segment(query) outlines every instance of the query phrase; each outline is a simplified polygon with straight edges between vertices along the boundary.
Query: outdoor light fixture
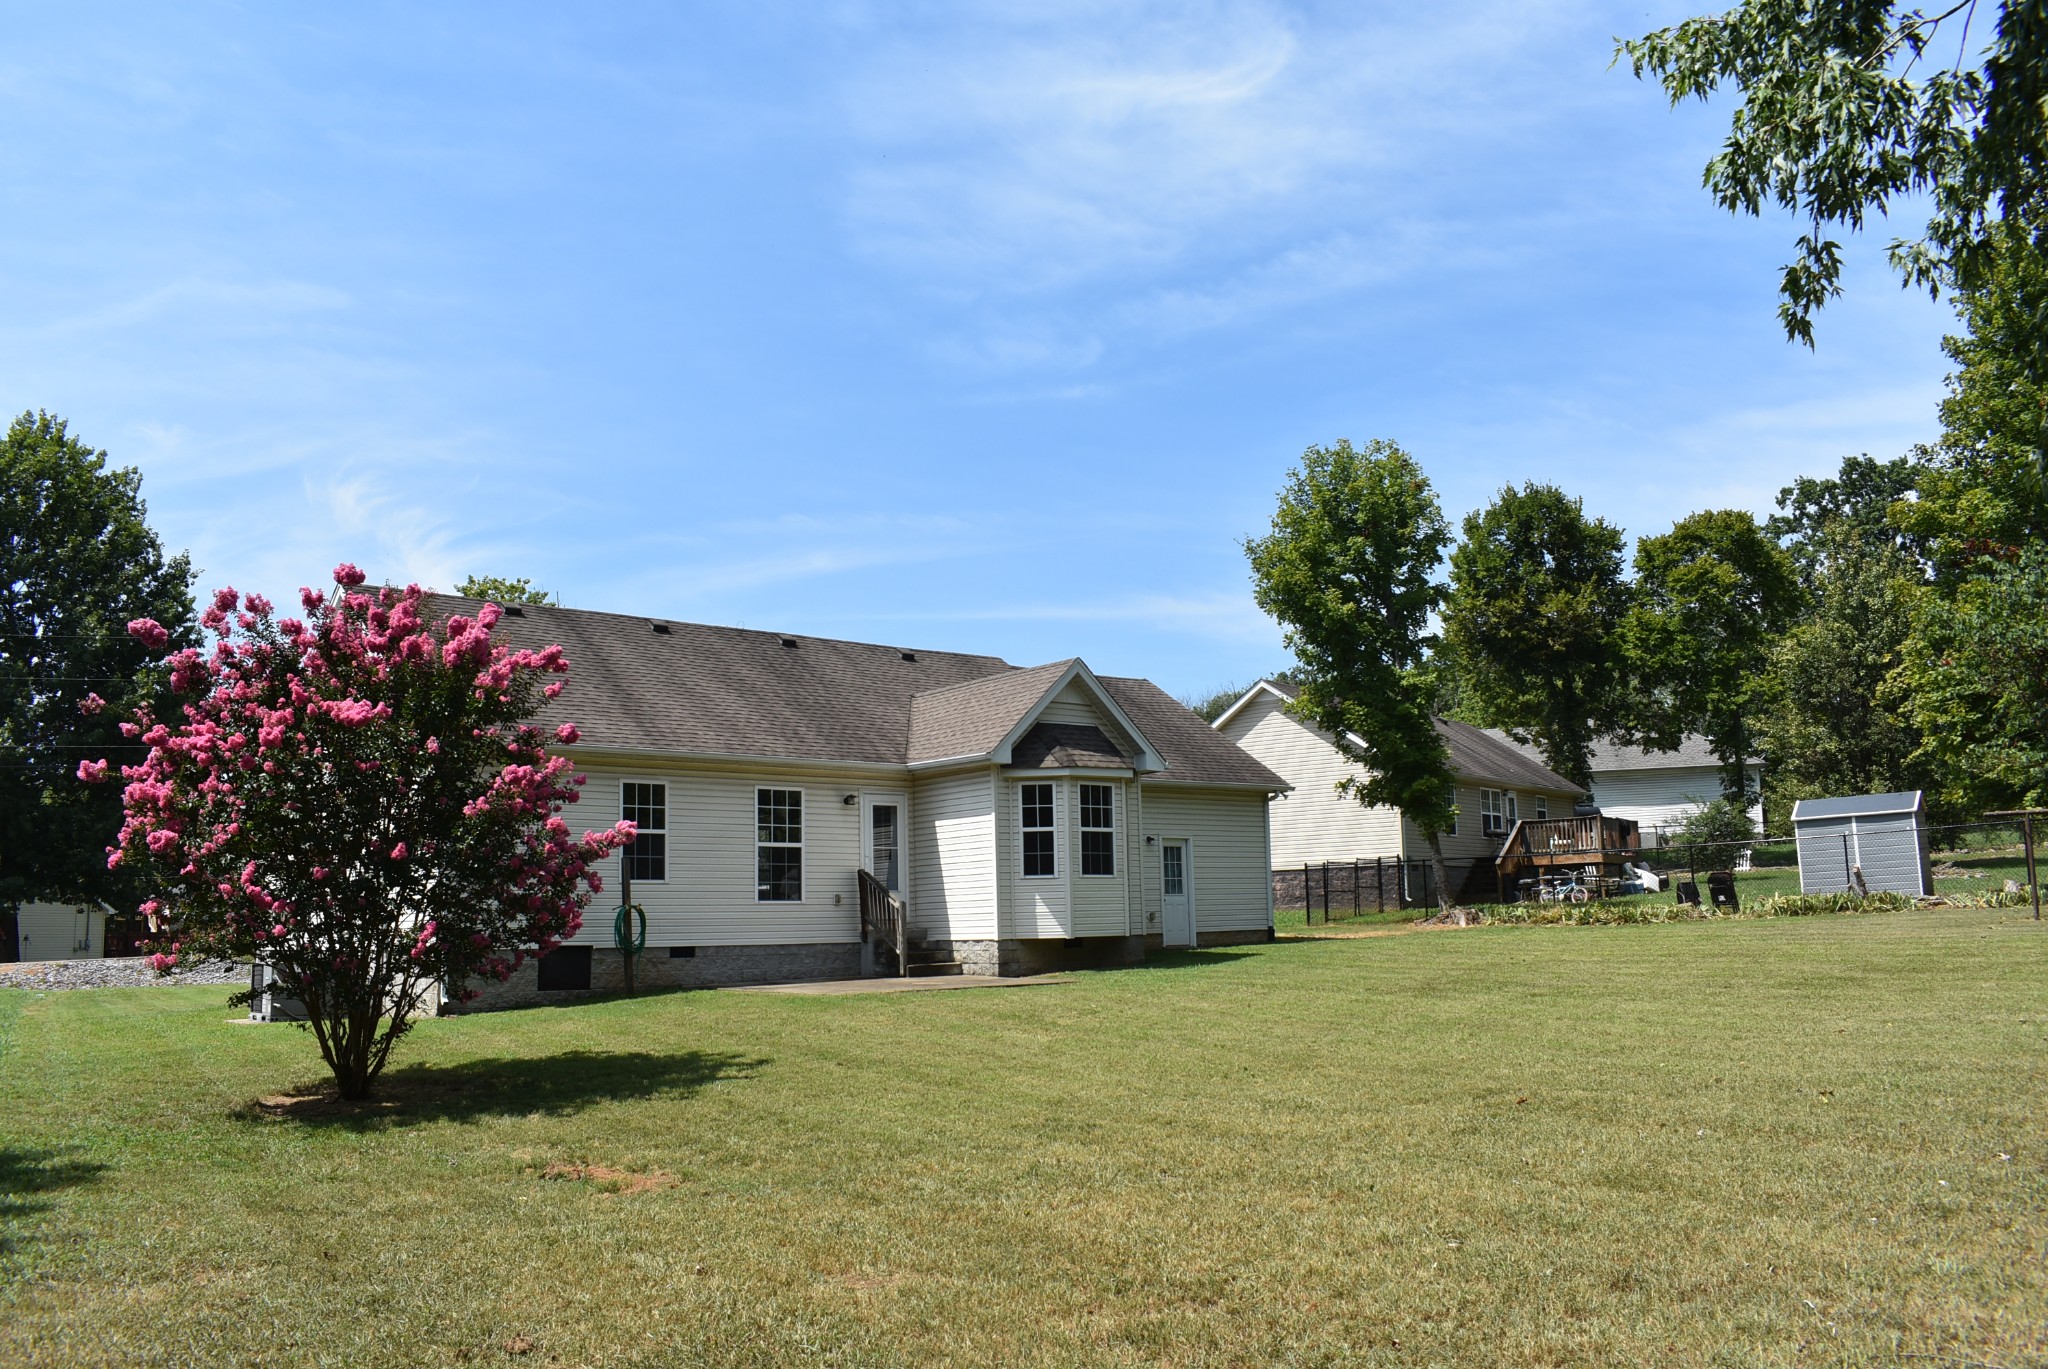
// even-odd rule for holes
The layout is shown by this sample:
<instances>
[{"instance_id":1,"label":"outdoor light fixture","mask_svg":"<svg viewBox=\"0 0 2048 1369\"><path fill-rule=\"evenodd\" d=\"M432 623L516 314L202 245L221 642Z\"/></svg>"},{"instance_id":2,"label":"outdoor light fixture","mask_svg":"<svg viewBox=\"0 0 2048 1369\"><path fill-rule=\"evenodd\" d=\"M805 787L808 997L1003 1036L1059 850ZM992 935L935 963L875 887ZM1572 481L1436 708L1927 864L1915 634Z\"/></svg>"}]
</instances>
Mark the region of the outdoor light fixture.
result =
<instances>
[{"instance_id":1,"label":"outdoor light fixture","mask_svg":"<svg viewBox=\"0 0 2048 1369\"><path fill-rule=\"evenodd\" d=\"M858 802L858 794L849 794L844 796L842 802L846 805L852 805Z\"/></svg>"},{"instance_id":2,"label":"outdoor light fixture","mask_svg":"<svg viewBox=\"0 0 2048 1369\"><path fill-rule=\"evenodd\" d=\"M1150 846L1156 844L1157 839L1156 835L1147 835L1144 840L1146 845Z\"/></svg>"}]
</instances>

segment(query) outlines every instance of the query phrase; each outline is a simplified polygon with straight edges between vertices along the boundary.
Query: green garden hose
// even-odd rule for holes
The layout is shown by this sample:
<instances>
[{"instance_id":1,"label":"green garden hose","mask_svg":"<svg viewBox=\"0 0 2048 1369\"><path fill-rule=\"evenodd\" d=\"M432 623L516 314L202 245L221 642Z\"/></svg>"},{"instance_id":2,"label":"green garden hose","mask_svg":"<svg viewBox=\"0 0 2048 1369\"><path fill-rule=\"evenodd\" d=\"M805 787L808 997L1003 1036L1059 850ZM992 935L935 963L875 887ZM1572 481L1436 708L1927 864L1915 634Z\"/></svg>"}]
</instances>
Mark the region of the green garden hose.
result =
<instances>
[{"instance_id":1,"label":"green garden hose","mask_svg":"<svg viewBox=\"0 0 2048 1369\"><path fill-rule=\"evenodd\" d=\"M620 905L616 912L614 926L614 943L625 956L638 956L644 951L647 937L647 921L644 909L636 903ZM637 933L629 919L637 917Z\"/></svg>"}]
</instances>

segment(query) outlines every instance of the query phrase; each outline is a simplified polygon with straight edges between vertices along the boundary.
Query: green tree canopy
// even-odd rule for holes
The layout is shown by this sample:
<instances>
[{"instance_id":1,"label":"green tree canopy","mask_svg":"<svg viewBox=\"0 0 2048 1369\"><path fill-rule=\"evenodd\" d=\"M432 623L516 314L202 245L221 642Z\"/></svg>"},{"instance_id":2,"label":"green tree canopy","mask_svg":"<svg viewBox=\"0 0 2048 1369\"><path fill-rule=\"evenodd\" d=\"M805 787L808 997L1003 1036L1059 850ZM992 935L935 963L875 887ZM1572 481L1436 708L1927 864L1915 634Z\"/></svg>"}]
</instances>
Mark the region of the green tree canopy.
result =
<instances>
[{"instance_id":1,"label":"green tree canopy","mask_svg":"<svg viewBox=\"0 0 2048 1369\"><path fill-rule=\"evenodd\" d=\"M1533 741L1555 772L1590 789L1590 750L1595 740L1622 723L1624 689L1617 637L1629 600L1623 577L1623 532L1599 519L1586 517L1581 502L1550 485L1505 486L1492 505L1464 519L1464 540L1451 555L1451 586L1443 615L1444 635L1470 707L1520 740Z\"/></svg>"},{"instance_id":2,"label":"green tree canopy","mask_svg":"<svg viewBox=\"0 0 2048 1369\"><path fill-rule=\"evenodd\" d=\"M2048 346L2048 255L2015 236L2007 236L1982 281L1959 297L1959 312L1967 331L1945 338L1944 350L1957 365L1941 408L1944 433L1935 445L1920 449L1919 498L1894 506L1894 523L1927 546L1939 579L1949 584L1992 563L2009 563L2023 545L2048 538L2048 455L2042 446L2048 430L2048 367L2041 359Z\"/></svg>"},{"instance_id":3,"label":"green tree canopy","mask_svg":"<svg viewBox=\"0 0 2048 1369\"><path fill-rule=\"evenodd\" d=\"M1829 553L1855 549L1890 550L1910 559L1909 571L1917 577L1930 549L1927 536L1900 527L1893 521L1893 506L1916 495L1922 474L1922 467L1907 456L1879 462L1866 455L1844 457L1836 477L1799 477L1779 492L1776 502L1781 512L1765 521L1766 531L1783 542L1798 566L1802 584L1811 591L1824 573Z\"/></svg>"},{"instance_id":4,"label":"green tree canopy","mask_svg":"<svg viewBox=\"0 0 2048 1369\"><path fill-rule=\"evenodd\" d=\"M1791 559L1746 511L1724 510L1692 514L1661 536L1642 538L1637 547L1635 599L1624 626L1625 647L1635 675L1647 689L1633 732L1656 748L1673 749L1687 732L1701 732L1721 762L1724 797L1746 809L1756 796L1745 763L1755 750L1751 721L1765 695L1772 649L1800 612L1802 596Z\"/></svg>"},{"instance_id":5,"label":"green tree canopy","mask_svg":"<svg viewBox=\"0 0 2048 1369\"><path fill-rule=\"evenodd\" d=\"M122 738L117 726L163 687L157 653L129 636L127 622L148 617L169 627L175 646L196 641L187 557L167 557L146 519L137 470L109 467L107 456L69 434L65 421L44 413L23 413L0 440L0 712L0 924L0 953L13 954L13 910L26 900L102 900L133 906L131 877L107 870L107 852L122 824L119 787L86 785L77 778L81 761L102 757L139 759L142 749Z\"/></svg>"},{"instance_id":6,"label":"green tree canopy","mask_svg":"<svg viewBox=\"0 0 2048 1369\"><path fill-rule=\"evenodd\" d=\"M527 578L510 579L501 577L472 575L463 580L457 588L457 593L465 597L497 603L501 606L514 605L554 605L558 600L551 592L533 587Z\"/></svg>"},{"instance_id":7,"label":"green tree canopy","mask_svg":"<svg viewBox=\"0 0 2048 1369\"><path fill-rule=\"evenodd\" d=\"M1791 629L1773 649L1768 694L1756 727L1767 762L1765 784L1773 800L1766 810L1776 816L1800 798L1927 788L1925 768L1914 758L1922 740L1916 726L1899 708L1887 681L1903 660L1922 594L1918 564L1884 541L1868 542L1844 521L1816 538L1814 608L1810 618Z\"/></svg>"},{"instance_id":8,"label":"green tree canopy","mask_svg":"<svg viewBox=\"0 0 2048 1369\"><path fill-rule=\"evenodd\" d=\"M1924 741L1917 758L1927 763L1947 806L1964 810L2048 804L2048 543L2035 540L2008 562L1990 561L1989 569L1957 584L1951 592L1929 592L1896 680L1905 707Z\"/></svg>"},{"instance_id":9,"label":"green tree canopy","mask_svg":"<svg viewBox=\"0 0 2048 1369\"><path fill-rule=\"evenodd\" d=\"M1933 15L1886 0L1744 0L1722 14L1698 17L1617 45L1616 58L1659 80L1674 105L1733 86L1740 96L1723 149L1706 165L1705 184L1718 203L1731 211L1759 215L1767 203L1798 213L1808 222L1780 284L1780 317L1789 336L1812 344L1812 313L1840 292L1841 254L1832 231L1855 230L1902 199L1929 195L1931 215L1921 240L1893 242L1891 260L1909 283L1935 288L1973 286L1985 271L1997 222L2032 224L2037 245L2048 222L2048 11L2040 0L1956 1Z\"/></svg>"},{"instance_id":10,"label":"green tree canopy","mask_svg":"<svg viewBox=\"0 0 2048 1369\"><path fill-rule=\"evenodd\" d=\"M1441 903L1447 910L1452 902L1438 838L1456 819L1449 754L1432 715L1433 686L1417 673L1432 643L1431 618L1443 591L1432 575L1451 536L1430 483L1414 459L1393 442L1375 440L1358 450L1348 442L1308 448L1281 494L1269 534L1246 542L1258 605L1282 625L1297 662L1293 675L1300 693L1289 708L1330 736L1340 751L1366 768L1366 779L1346 786L1361 804L1395 806L1422 830L1431 848Z\"/></svg>"}]
</instances>

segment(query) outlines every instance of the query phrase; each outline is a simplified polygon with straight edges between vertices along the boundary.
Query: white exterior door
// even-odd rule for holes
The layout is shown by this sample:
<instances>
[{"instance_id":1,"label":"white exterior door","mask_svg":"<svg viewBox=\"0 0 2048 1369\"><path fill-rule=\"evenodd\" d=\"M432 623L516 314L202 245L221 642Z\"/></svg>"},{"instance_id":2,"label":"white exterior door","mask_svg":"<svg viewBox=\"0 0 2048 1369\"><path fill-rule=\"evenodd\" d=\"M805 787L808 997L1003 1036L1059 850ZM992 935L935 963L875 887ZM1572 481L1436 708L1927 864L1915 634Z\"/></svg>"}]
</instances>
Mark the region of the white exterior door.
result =
<instances>
[{"instance_id":1,"label":"white exterior door","mask_svg":"<svg viewBox=\"0 0 2048 1369\"><path fill-rule=\"evenodd\" d=\"M895 893L902 895L905 889L905 864L907 857L907 798L900 793L869 791L862 795L862 851L864 868Z\"/></svg>"},{"instance_id":2,"label":"white exterior door","mask_svg":"<svg viewBox=\"0 0 2048 1369\"><path fill-rule=\"evenodd\" d=\"M1193 946L1195 942L1189 845L1184 839L1161 839L1162 941L1165 946Z\"/></svg>"}]
</instances>

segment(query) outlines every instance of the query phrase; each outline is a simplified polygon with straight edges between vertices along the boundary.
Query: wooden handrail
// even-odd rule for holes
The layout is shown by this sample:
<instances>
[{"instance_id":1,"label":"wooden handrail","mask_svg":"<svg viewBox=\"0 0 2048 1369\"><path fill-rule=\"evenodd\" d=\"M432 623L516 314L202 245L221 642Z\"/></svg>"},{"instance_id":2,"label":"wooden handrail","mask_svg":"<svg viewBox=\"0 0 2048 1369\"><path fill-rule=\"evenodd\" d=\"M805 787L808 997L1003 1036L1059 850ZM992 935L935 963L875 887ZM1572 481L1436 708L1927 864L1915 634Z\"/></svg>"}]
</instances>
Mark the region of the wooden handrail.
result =
<instances>
[{"instance_id":1,"label":"wooden handrail","mask_svg":"<svg viewBox=\"0 0 2048 1369\"><path fill-rule=\"evenodd\" d=\"M875 944L889 946L896 958L898 976L909 976L907 906L902 898L868 870L857 871L860 907L862 940L865 944L873 936Z\"/></svg>"}]
</instances>

